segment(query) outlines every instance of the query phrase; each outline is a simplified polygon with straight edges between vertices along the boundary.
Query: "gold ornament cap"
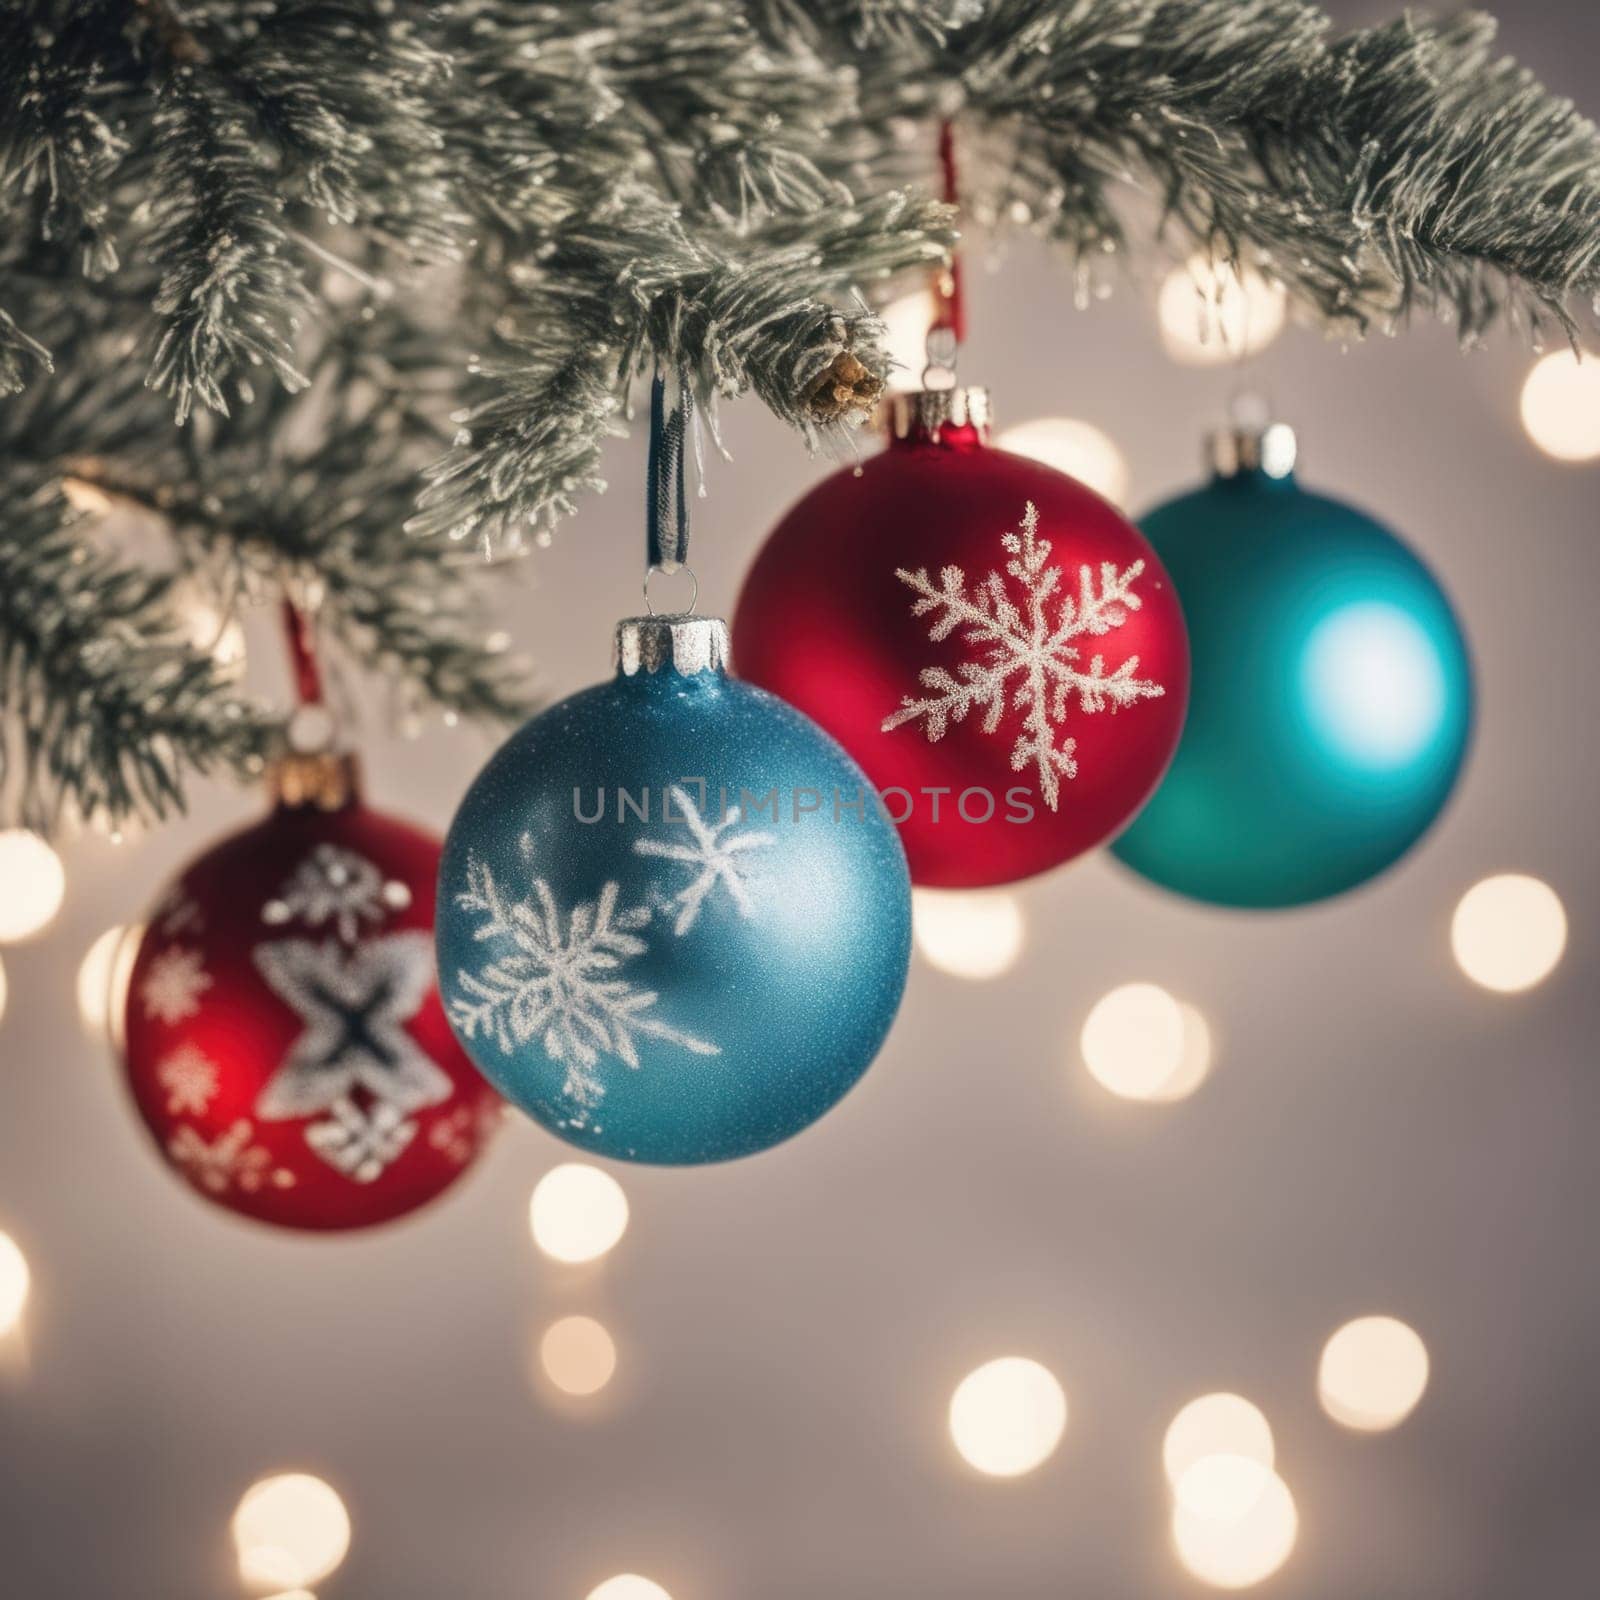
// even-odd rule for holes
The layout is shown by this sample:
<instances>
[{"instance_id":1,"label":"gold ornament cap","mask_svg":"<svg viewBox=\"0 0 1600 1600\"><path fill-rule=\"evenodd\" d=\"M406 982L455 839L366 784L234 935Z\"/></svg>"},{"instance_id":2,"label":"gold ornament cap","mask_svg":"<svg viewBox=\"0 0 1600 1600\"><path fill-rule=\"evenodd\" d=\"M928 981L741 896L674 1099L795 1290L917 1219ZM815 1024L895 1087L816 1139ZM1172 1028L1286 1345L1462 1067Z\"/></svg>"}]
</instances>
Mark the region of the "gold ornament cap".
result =
<instances>
[{"instance_id":1,"label":"gold ornament cap","mask_svg":"<svg viewBox=\"0 0 1600 1600\"><path fill-rule=\"evenodd\" d=\"M1275 423L1246 426L1237 425L1215 430L1206 437L1205 461L1217 477L1232 478L1249 471L1259 471L1272 479L1284 479L1292 474L1297 461L1298 447L1294 430L1285 423Z\"/></svg>"},{"instance_id":2,"label":"gold ornament cap","mask_svg":"<svg viewBox=\"0 0 1600 1600\"><path fill-rule=\"evenodd\" d=\"M729 637L725 622L719 618L688 613L666 613L624 618L617 624L614 653L615 666L623 676L651 675L669 668L684 676L727 672L730 659Z\"/></svg>"},{"instance_id":3,"label":"gold ornament cap","mask_svg":"<svg viewBox=\"0 0 1600 1600\"><path fill-rule=\"evenodd\" d=\"M891 394L884 402L883 414L885 425L891 437L901 440L925 439L938 443L945 428L974 429L987 444L992 424L991 395L986 387L959 385L945 388L925 389Z\"/></svg>"},{"instance_id":4,"label":"gold ornament cap","mask_svg":"<svg viewBox=\"0 0 1600 1600\"><path fill-rule=\"evenodd\" d=\"M355 756L348 751L335 748L338 724L330 711L320 701L299 705L285 728L285 748L270 764L267 775L268 790L278 806L290 809L311 808L329 812L340 810L358 797L359 771Z\"/></svg>"},{"instance_id":5,"label":"gold ornament cap","mask_svg":"<svg viewBox=\"0 0 1600 1600\"><path fill-rule=\"evenodd\" d=\"M286 809L312 808L327 812L339 811L359 797L359 770L356 758L348 752L305 753L289 751L270 762L267 773L268 790L275 804Z\"/></svg>"}]
</instances>

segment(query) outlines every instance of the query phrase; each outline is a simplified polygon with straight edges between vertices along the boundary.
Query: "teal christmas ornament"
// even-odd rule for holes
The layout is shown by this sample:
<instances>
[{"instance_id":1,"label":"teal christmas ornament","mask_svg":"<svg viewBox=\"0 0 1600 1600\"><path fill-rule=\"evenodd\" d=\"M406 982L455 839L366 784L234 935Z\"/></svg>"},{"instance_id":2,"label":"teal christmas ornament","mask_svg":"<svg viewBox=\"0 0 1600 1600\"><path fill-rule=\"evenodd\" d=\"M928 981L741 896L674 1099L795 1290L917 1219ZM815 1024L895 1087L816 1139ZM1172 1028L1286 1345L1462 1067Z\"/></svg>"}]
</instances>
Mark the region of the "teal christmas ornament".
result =
<instances>
[{"instance_id":1,"label":"teal christmas ornament","mask_svg":"<svg viewBox=\"0 0 1600 1600\"><path fill-rule=\"evenodd\" d=\"M1213 442L1214 476L1206 487L1163 504L1143 519L1142 529L1172 577L1189 627L1193 682L1187 722L1171 767L1152 799L1112 847L1117 858L1151 881L1198 900L1254 909L1314 902L1366 882L1398 860L1433 824L1457 780L1469 745L1474 699L1469 650L1448 599L1425 564L1387 529L1351 505L1301 489L1294 476L1295 437L1281 425L1218 434Z\"/></svg>"},{"instance_id":2,"label":"teal christmas ornament","mask_svg":"<svg viewBox=\"0 0 1600 1600\"><path fill-rule=\"evenodd\" d=\"M618 626L616 676L539 714L506 742L468 791L448 835L441 870L436 928L440 983L450 1021L466 1052L505 1096L563 1139L602 1156L654 1163L702 1163L742 1156L782 1142L821 1116L855 1083L879 1050L901 1000L910 955L910 887L897 833L860 769L824 731L772 695L727 676L727 631L719 620L682 614L631 619Z\"/></svg>"}]
</instances>

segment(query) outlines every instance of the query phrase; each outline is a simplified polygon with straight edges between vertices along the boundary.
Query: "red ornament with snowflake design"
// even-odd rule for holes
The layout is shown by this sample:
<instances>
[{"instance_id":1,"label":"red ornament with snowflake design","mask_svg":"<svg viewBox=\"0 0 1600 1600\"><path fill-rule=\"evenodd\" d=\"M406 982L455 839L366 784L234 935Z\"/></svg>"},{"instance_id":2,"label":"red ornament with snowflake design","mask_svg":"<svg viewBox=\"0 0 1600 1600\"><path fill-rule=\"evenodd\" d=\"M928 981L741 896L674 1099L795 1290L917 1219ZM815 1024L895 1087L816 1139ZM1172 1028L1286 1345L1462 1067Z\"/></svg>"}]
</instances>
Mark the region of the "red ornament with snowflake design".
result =
<instances>
[{"instance_id":1,"label":"red ornament with snowflake design","mask_svg":"<svg viewBox=\"0 0 1600 1600\"><path fill-rule=\"evenodd\" d=\"M955 389L892 397L889 448L862 466L837 472L805 496L780 522L749 573L734 621L733 652L738 673L789 701L832 733L867 771L899 825L914 881L931 887L971 887L1009 882L1046 870L1104 842L1129 822L1152 792L1176 749L1187 702L1190 663L1183 618L1169 578L1141 534L1102 498L1061 472L989 446L985 392Z\"/></svg>"},{"instance_id":2,"label":"red ornament with snowflake design","mask_svg":"<svg viewBox=\"0 0 1600 1600\"><path fill-rule=\"evenodd\" d=\"M168 1163L205 1197L254 1219L306 1230L348 1230L387 1221L419 1208L452 1184L475 1158L498 1119L502 1103L457 1045L442 1013L434 967L432 924L441 843L430 834L367 807L357 796L348 760L326 755L289 759L278 768L279 803L266 819L217 843L184 870L151 914L131 969L123 1027L125 1068L134 1099Z\"/></svg>"}]
</instances>

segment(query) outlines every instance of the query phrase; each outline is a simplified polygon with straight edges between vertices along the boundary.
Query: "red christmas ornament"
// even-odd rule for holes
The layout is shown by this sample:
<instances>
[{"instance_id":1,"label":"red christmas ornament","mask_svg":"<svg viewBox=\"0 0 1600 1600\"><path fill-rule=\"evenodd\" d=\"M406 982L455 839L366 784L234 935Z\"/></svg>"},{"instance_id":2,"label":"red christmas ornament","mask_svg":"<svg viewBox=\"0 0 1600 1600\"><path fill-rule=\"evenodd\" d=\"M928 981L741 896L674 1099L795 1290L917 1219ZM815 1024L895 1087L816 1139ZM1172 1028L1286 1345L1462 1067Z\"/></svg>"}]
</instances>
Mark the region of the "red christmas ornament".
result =
<instances>
[{"instance_id":1,"label":"red christmas ornament","mask_svg":"<svg viewBox=\"0 0 1600 1600\"><path fill-rule=\"evenodd\" d=\"M1010 882L1046 870L1104 842L1130 821L1157 785L1177 745L1187 703L1189 663L1184 621L1169 577L1140 533L1107 502L1062 472L989 446L985 391L955 389L892 397L890 447L860 467L836 472L804 497L777 526L748 576L735 617L732 652L741 675L791 702L833 734L868 773L899 825L915 883L968 888Z\"/></svg>"},{"instance_id":2,"label":"red christmas ornament","mask_svg":"<svg viewBox=\"0 0 1600 1600\"><path fill-rule=\"evenodd\" d=\"M346 759L289 757L278 769L279 802L270 816L213 846L184 870L151 914L131 970L125 1017L125 1064L132 1095L167 1161L207 1199L256 1219L306 1230L348 1230L380 1223L413 1211L446 1189L470 1165L498 1119L501 1103L455 1042L443 1014L435 976L432 927L441 842L427 832L371 809L357 797Z\"/></svg>"}]
</instances>

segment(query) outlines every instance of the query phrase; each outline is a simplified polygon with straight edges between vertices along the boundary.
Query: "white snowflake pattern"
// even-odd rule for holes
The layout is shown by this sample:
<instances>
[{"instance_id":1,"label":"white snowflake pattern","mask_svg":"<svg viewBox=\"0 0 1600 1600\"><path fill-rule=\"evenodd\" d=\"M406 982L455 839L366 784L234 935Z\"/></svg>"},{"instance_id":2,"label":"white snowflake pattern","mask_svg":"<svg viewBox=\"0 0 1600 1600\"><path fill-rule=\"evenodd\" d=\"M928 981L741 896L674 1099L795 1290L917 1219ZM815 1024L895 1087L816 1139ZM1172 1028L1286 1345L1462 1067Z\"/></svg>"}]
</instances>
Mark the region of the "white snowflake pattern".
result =
<instances>
[{"instance_id":1,"label":"white snowflake pattern","mask_svg":"<svg viewBox=\"0 0 1600 1600\"><path fill-rule=\"evenodd\" d=\"M185 1043L159 1061L156 1068L157 1081L167 1094L166 1107L169 1114L204 1113L217 1090L218 1068L196 1045Z\"/></svg>"},{"instance_id":2,"label":"white snowflake pattern","mask_svg":"<svg viewBox=\"0 0 1600 1600\"><path fill-rule=\"evenodd\" d=\"M377 1101L365 1112L349 1097L334 1101L329 1119L309 1125L304 1132L307 1145L324 1160L357 1183L366 1184L374 1181L409 1147L417 1132L417 1124L395 1105Z\"/></svg>"},{"instance_id":3,"label":"white snowflake pattern","mask_svg":"<svg viewBox=\"0 0 1600 1600\"><path fill-rule=\"evenodd\" d=\"M734 807L714 827L706 822L685 788L675 785L669 791L691 833L692 844L648 838L635 840L634 852L686 864L696 875L667 905L678 910L673 932L680 937L693 928L705 899L719 883L724 886L741 914L748 919L756 914L741 854L776 842L770 832L731 832L742 820L741 808Z\"/></svg>"},{"instance_id":4,"label":"white snowflake pattern","mask_svg":"<svg viewBox=\"0 0 1600 1600\"><path fill-rule=\"evenodd\" d=\"M419 1010L433 983L432 943L428 934L415 930L367 940L348 953L333 941L285 940L256 947L254 964L270 987L298 1013L305 1026L277 1071L264 1086L255 1104L256 1114L264 1120L283 1120L325 1111L358 1088L404 1112L444 1101L452 1091L451 1079L403 1027Z\"/></svg>"},{"instance_id":5,"label":"white snowflake pattern","mask_svg":"<svg viewBox=\"0 0 1600 1600\"><path fill-rule=\"evenodd\" d=\"M199 1013L200 995L212 987L213 979L204 969L203 957L198 950L174 945L154 956L140 985L139 996L146 1016L170 1025L182 1022Z\"/></svg>"},{"instance_id":6,"label":"white snowflake pattern","mask_svg":"<svg viewBox=\"0 0 1600 1600\"><path fill-rule=\"evenodd\" d=\"M992 571L970 592L964 571L954 565L943 567L936 587L926 569L897 569L896 576L920 597L912 606L913 616L933 616L929 639L941 642L960 628L964 642L981 648L980 659L958 662L954 676L945 667L925 667L918 675L926 696L904 695L901 708L882 722L884 732L920 719L929 740L935 742L974 708L984 708L982 732L995 734L1008 707L1024 714L1011 756L1012 770L1035 767L1042 796L1053 811L1058 807L1060 778L1076 776L1075 741L1067 736L1057 745L1057 726L1065 723L1074 694L1081 712L1093 713L1164 695L1163 685L1137 677L1138 657L1133 654L1108 674L1098 653L1083 667L1077 640L1104 635L1121 626L1142 603L1132 586L1145 570L1142 558L1119 572L1113 563L1100 564L1098 582L1088 564L1079 568L1078 596L1061 592L1062 568L1049 564L1050 542L1038 537L1038 512L1028 501L1018 532L1005 532L1001 542L1009 558L1002 573ZM1008 593L1007 577L1016 580L1023 598L1019 605Z\"/></svg>"},{"instance_id":7,"label":"white snowflake pattern","mask_svg":"<svg viewBox=\"0 0 1600 1600\"><path fill-rule=\"evenodd\" d=\"M273 1164L270 1154L263 1146L252 1143L254 1128L248 1119L238 1119L214 1141L209 1144L192 1124L181 1124L167 1141L167 1151L174 1164L206 1192L221 1196L234 1186L246 1193L255 1193L268 1186L281 1189L295 1186L295 1174Z\"/></svg>"},{"instance_id":8,"label":"white snowflake pattern","mask_svg":"<svg viewBox=\"0 0 1600 1600\"><path fill-rule=\"evenodd\" d=\"M535 878L527 898L509 901L486 864L473 855L468 861L466 887L454 896L458 907L482 916L475 938L502 940L501 951L478 971L460 970L450 1005L451 1019L466 1038L490 1037L504 1054L538 1036L547 1055L567 1069L562 1092L586 1111L603 1099L604 1087L594 1071L603 1056L613 1056L631 1068L638 1069L637 1039L654 1038L704 1056L721 1053L716 1045L686 1034L647 1014L659 996L612 974L649 948L637 932L651 920L649 908L618 909L619 885L607 881L596 900L579 903L565 920L545 879Z\"/></svg>"},{"instance_id":9,"label":"white snowflake pattern","mask_svg":"<svg viewBox=\"0 0 1600 1600\"><path fill-rule=\"evenodd\" d=\"M390 910L401 910L410 904L411 893L405 884L397 880L386 881L376 865L351 851L323 841L298 865L279 893L262 908L262 921L278 927L298 918L312 928L331 922L340 940L353 945L365 924L379 925Z\"/></svg>"}]
</instances>

